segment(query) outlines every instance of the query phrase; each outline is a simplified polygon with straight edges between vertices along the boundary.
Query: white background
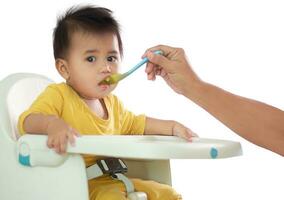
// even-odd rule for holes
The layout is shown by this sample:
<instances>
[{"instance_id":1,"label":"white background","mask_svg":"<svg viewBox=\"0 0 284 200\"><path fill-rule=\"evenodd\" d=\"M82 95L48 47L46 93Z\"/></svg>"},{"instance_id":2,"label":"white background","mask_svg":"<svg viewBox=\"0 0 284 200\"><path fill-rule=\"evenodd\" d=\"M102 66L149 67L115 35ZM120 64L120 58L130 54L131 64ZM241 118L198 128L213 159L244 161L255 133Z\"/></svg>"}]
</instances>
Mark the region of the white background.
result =
<instances>
[{"instance_id":1,"label":"white background","mask_svg":"<svg viewBox=\"0 0 284 200\"><path fill-rule=\"evenodd\" d=\"M284 6L282 1L270 0L263 1L243 0L234 1L224 0L168 1L164 0L124 1L52 1L12 1L1 2L0 9L0 80L11 73L20 72L30 72L43 74L58 82L63 81L55 70L53 57L52 42L52 33L56 20L56 16L74 4L85 3L91 3L110 8L122 26L122 34L124 43L125 55L122 65L121 71L125 71L138 62L146 48L159 44L165 44L184 48L194 69L202 79L219 86L231 92L268 103L284 110L284 81L283 76L284 56ZM241 141L244 155L240 157L220 160L173 160L172 167L173 185L178 192L182 193L184 199L200 200L211 199L224 199L237 200L241 199L276 200L283 200L284 163L283 158L271 152L249 143L234 133L192 102L172 92L160 78L154 82L147 81L144 73L144 69L140 69L119 85L115 92L130 110L157 118L178 120L188 126L202 137Z\"/></svg>"}]
</instances>

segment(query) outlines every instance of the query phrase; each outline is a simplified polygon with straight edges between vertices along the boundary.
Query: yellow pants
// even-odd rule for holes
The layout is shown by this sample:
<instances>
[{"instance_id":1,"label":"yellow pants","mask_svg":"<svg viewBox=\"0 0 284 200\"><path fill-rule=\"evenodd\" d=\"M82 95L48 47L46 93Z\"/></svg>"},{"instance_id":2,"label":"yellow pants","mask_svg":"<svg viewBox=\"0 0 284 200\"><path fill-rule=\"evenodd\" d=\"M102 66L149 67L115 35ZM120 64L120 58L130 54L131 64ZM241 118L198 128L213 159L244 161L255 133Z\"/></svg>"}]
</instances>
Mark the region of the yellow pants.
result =
<instances>
[{"instance_id":1,"label":"yellow pants","mask_svg":"<svg viewBox=\"0 0 284 200\"><path fill-rule=\"evenodd\" d=\"M120 180L115 180L108 176L103 176L98 178L90 180L89 183L89 192L90 200L128 200L124 184ZM153 181L147 181L139 179L131 179L133 182L136 191L144 192L148 195L148 200L181 200L182 198L173 188L167 185L158 183Z\"/></svg>"}]
</instances>

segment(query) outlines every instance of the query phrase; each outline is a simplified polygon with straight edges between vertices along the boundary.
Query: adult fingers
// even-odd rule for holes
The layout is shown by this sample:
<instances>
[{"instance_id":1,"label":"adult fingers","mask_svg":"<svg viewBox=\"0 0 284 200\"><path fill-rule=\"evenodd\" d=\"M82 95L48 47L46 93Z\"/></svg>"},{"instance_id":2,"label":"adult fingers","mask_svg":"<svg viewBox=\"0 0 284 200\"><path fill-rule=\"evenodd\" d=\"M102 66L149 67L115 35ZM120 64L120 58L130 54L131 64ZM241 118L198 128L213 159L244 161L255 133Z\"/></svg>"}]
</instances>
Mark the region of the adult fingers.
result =
<instances>
[{"instance_id":1,"label":"adult fingers","mask_svg":"<svg viewBox=\"0 0 284 200\"><path fill-rule=\"evenodd\" d=\"M155 80L155 65L149 62L148 61L145 71L147 74L148 81L149 80Z\"/></svg>"},{"instance_id":2,"label":"adult fingers","mask_svg":"<svg viewBox=\"0 0 284 200\"><path fill-rule=\"evenodd\" d=\"M148 74L152 72L154 68L155 67L153 63L148 62L146 65L145 72Z\"/></svg>"},{"instance_id":3,"label":"adult fingers","mask_svg":"<svg viewBox=\"0 0 284 200\"><path fill-rule=\"evenodd\" d=\"M161 67L165 68L167 71L171 69L173 65L171 61L169 59L162 55L156 54L155 54L152 52L147 52L146 56L147 56L150 62Z\"/></svg>"},{"instance_id":4,"label":"adult fingers","mask_svg":"<svg viewBox=\"0 0 284 200\"><path fill-rule=\"evenodd\" d=\"M152 52L157 50L161 50L163 51L163 55L166 57L172 52L177 48L175 48L170 46L164 45L158 45L147 49L144 53L142 57L142 58L146 57L147 52Z\"/></svg>"}]
</instances>

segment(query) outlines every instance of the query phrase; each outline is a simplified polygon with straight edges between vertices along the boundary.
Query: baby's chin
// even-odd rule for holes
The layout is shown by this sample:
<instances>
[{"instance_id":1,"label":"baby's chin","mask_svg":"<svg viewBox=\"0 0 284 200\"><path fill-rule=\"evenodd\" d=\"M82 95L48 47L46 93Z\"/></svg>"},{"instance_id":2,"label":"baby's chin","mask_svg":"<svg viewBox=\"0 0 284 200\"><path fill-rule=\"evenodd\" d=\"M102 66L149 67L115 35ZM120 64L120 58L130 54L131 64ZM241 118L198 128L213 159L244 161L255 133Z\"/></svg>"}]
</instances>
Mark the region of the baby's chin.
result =
<instances>
[{"instance_id":1,"label":"baby's chin","mask_svg":"<svg viewBox=\"0 0 284 200\"><path fill-rule=\"evenodd\" d=\"M96 87L98 87L98 93L110 94L108 93L110 93L116 88L117 84L110 85L106 84L100 84Z\"/></svg>"},{"instance_id":2,"label":"baby's chin","mask_svg":"<svg viewBox=\"0 0 284 200\"><path fill-rule=\"evenodd\" d=\"M88 100L92 100L101 99L107 96L109 93L105 93L101 94L102 93L98 94L100 93L96 94L94 94L86 95L80 94L80 97L83 99Z\"/></svg>"},{"instance_id":3,"label":"baby's chin","mask_svg":"<svg viewBox=\"0 0 284 200\"><path fill-rule=\"evenodd\" d=\"M98 85L94 90L94 91L88 94L81 94L80 96L85 99L91 100L92 99L100 99L106 97L108 95L115 89L116 85Z\"/></svg>"}]
</instances>

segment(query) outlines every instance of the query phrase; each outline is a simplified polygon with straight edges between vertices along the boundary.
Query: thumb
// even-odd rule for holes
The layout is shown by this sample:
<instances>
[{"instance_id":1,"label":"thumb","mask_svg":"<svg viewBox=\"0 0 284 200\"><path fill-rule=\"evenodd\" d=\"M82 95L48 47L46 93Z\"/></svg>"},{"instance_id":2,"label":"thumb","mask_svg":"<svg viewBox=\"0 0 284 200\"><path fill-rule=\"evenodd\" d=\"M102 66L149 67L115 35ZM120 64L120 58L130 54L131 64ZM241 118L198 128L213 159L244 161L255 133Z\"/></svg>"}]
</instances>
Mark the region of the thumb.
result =
<instances>
[{"instance_id":1,"label":"thumb","mask_svg":"<svg viewBox=\"0 0 284 200\"><path fill-rule=\"evenodd\" d=\"M152 52L148 52L146 55L151 63L158 65L161 67L163 67L166 71L171 70L172 65L173 67L172 61L169 60L169 59L162 55L156 54Z\"/></svg>"}]
</instances>

